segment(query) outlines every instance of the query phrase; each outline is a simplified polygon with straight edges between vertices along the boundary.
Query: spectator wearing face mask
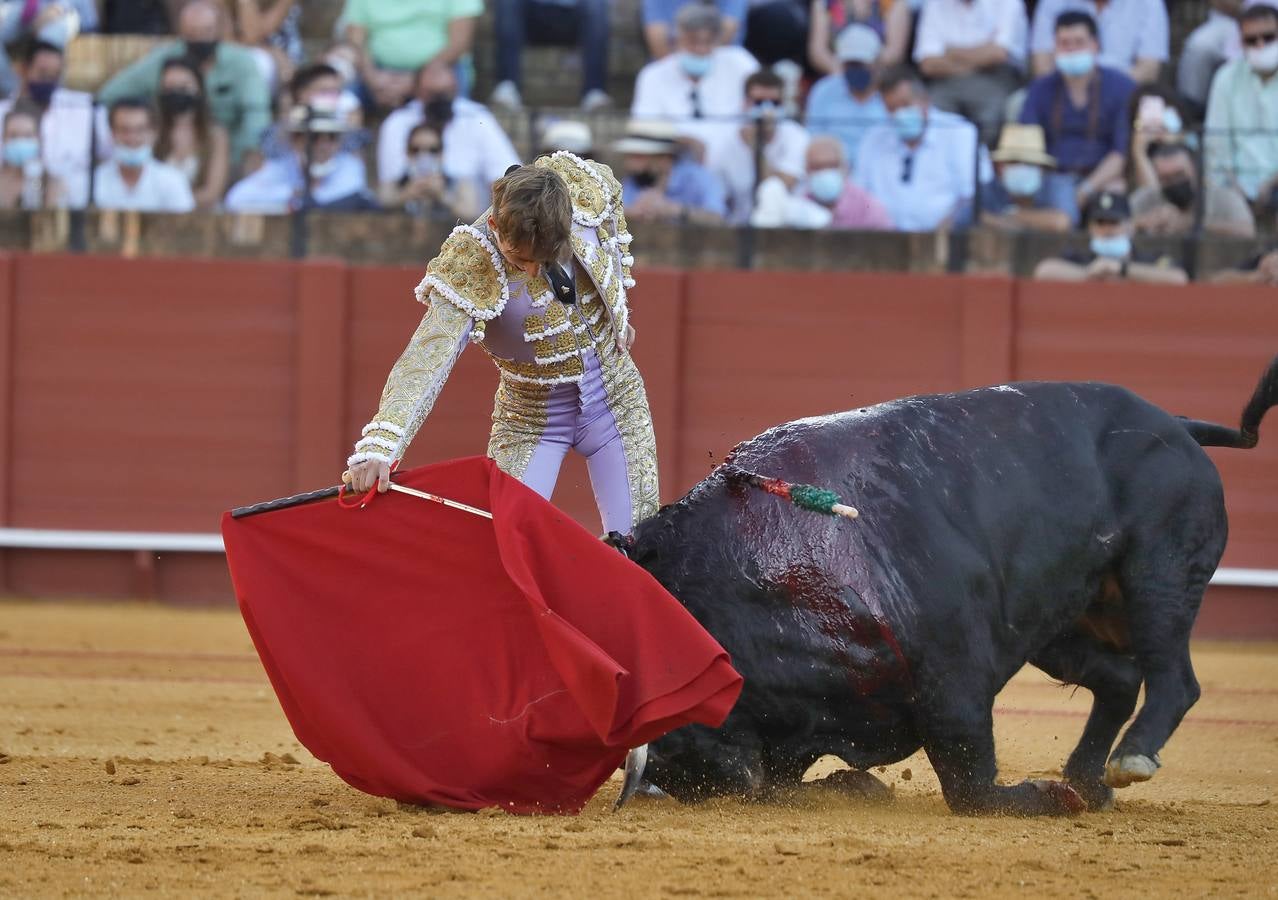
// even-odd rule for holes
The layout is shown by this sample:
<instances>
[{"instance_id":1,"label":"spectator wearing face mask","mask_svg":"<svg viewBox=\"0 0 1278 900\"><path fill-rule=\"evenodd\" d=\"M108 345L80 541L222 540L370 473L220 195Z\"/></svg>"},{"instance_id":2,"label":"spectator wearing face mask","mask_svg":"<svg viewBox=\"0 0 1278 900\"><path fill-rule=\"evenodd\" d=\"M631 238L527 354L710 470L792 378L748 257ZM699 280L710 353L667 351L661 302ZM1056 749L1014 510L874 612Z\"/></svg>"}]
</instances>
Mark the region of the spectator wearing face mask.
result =
<instances>
[{"instance_id":1,"label":"spectator wearing face mask","mask_svg":"<svg viewBox=\"0 0 1278 900\"><path fill-rule=\"evenodd\" d=\"M138 99L125 99L116 102L111 108L109 118L114 143L113 158L97 167L94 174L93 204L101 209L132 210L146 212L190 212L196 203L187 179L178 169L156 160L152 154L156 135L155 111L148 102Z\"/></svg>"},{"instance_id":2,"label":"spectator wearing face mask","mask_svg":"<svg viewBox=\"0 0 1278 900\"><path fill-rule=\"evenodd\" d=\"M892 217L878 200L857 185L852 178L843 146L837 139L829 136L812 137L806 155L806 176L800 195L830 212L829 228L868 230L890 230L894 228Z\"/></svg>"},{"instance_id":3,"label":"spectator wearing face mask","mask_svg":"<svg viewBox=\"0 0 1278 900\"><path fill-rule=\"evenodd\" d=\"M810 63L818 72L837 75L843 70L843 62L838 53L838 43L845 30L855 27L863 27L871 29L881 41L881 48L874 62L882 69L905 61L913 24L912 7L920 5L921 0L811 0L808 54Z\"/></svg>"},{"instance_id":4,"label":"spectator wearing face mask","mask_svg":"<svg viewBox=\"0 0 1278 900\"><path fill-rule=\"evenodd\" d=\"M1135 227L1138 232L1156 235L1187 235L1194 233L1198 201L1202 201L1202 230L1208 234L1225 237L1249 238L1255 235L1255 222L1250 209L1242 195L1230 188L1209 181L1200 191L1197 161L1192 150L1182 142L1155 142L1148 147L1149 163L1156 183L1136 190L1130 198Z\"/></svg>"},{"instance_id":5,"label":"spectator wearing face mask","mask_svg":"<svg viewBox=\"0 0 1278 900\"><path fill-rule=\"evenodd\" d=\"M299 68L294 74L287 90L282 97L280 115L263 136L259 153L266 159L284 158L292 153L290 123L293 108L299 107L316 107L336 111L346 122L348 129L342 136L342 151L358 154L368 141L363 126L363 111L358 100L346 87L341 73L329 63L316 63Z\"/></svg>"},{"instance_id":6,"label":"spectator wearing face mask","mask_svg":"<svg viewBox=\"0 0 1278 900\"><path fill-rule=\"evenodd\" d=\"M676 123L683 133L698 137L740 114L741 100L746 79L759 68L757 61L745 50L737 46L717 44L722 27L721 15L715 7L693 3L680 8L676 20L677 44L675 52L645 65L638 74L631 111L632 118L663 119Z\"/></svg>"},{"instance_id":7,"label":"spectator wearing face mask","mask_svg":"<svg viewBox=\"0 0 1278 900\"><path fill-rule=\"evenodd\" d=\"M1223 64L1242 57L1242 48L1238 19L1246 4L1244 0L1207 0L1208 12L1206 19L1184 41L1177 64L1176 89L1199 109L1205 108L1213 73Z\"/></svg>"},{"instance_id":8,"label":"spectator wearing face mask","mask_svg":"<svg viewBox=\"0 0 1278 900\"><path fill-rule=\"evenodd\" d=\"M263 134L270 125L270 98L267 86L250 49L221 41L226 26L222 6L207 0L192 0L182 8L178 23L178 40L166 42L110 79L98 95L102 102L112 106L118 99L139 97L154 99L162 66L166 60L177 57L188 57L198 65L203 76L212 117L229 131L232 165L239 166L246 155L255 155Z\"/></svg>"},{"instance_id":9,"label":"spectator wearing face mask","mask_svg":"<svg viewBox=\"0 0 1278 900\"><path fill-rule=\"evenodd\" d=\"M934 107L960 114L977 124L984 141L992 142L998 133L1007 99L1020 85L1025 65L1027 22L1024 0L925 0L920 14L913 57L922 74L929 79L929 94Z\"/></svg>"},{"instance_id":10,"label":"spectator wearing face mask","mask_svg":"<svg viewBox=\"0 0 1278 900\"><path fill-rule=\"evenodd\" d=\"M1055 72L1038 78L1030 84L1019 121L1040 126L1046 135L1048 152L1058 163L1059 171L1047 177L1051 206L1066 212L1074 223L1091 196L1123 179L1131 131L1128 110L1134 83L1122 72L1097 64L1099 45L1095 21L1085 12L1065 12L1057 19L1055 34Z\"/></svg>"},{"instance_id":11,"label":"spectator wearing face mask","mask_svg":"<svg viewBox=\"0 0 1278 900\"><path fill-rule=\"evenodd\" d=\"M971 223L976 181L987 182L991 177L990 160L974 125L959 116L931 107L925 87L909 67L899 66L885 71L880 79L880 90L890 117L888 124L876 126L863 139L853 175L856 183L884 205L899 231L931 231L943 226L963 227Z\"/></svg>"},{"instance_id":12,"label":"spectator wearing face mask","mask_svg":"<svg viewBox=\"0 0 1278 900\"><path fill-rule=\"evenodd\" d=\"M65 206L66 192L63 183L45 168L41 159L39 129L40 109L26 100L21 100L9 108L3 119L2 135L3 143L0 153L0 208L32 210Z\"/></svg>"},{"instance_id":13,"label":"spectator wearing face mask","mask_svg":"<svg viewBox=\"0 0 1278 900\"><path fill-rule=\"evenodd\" d=\"M727 211L723 184L711 171L685 154L679 144L677 131L672 124L658 120L631 120L622 139L614 143L613 150L624 158L624 167L621 179L625 213L631 221L682 223L712 225L722 223Z\"/></svg>"},{"instance_id":14,"label":"spectator wearing face mask","mask_svg":"<svg viewBox=\"0 0 1278 900\"><path fill-rule=\"evenodd\" d=\"M414 127L408 136L407 149L408 169L396 186L382 185L379 190L379 200L385 209L402 209L412 216L454 221L473 221L483 212L486 196L476 178L455 183L444 174L442 162L443 138L435 125L423 122Z\"/></svg>"},{"instance_id":15,"label":"spectator wearing face mask","mask_svg":"<svg viewBox=\"0 0 1278 900\"><path fill-rule=\"evenodd\" d=\"M341 136L349 126L336 109L297 106L289 114L292 152L288 157L267 160L261 168L235 184L227 194L224 208L235 213L282 214L306 208L353 211L373 210L379 208L368 188L365 165L359 157L341 150Z\"/></svg>"},{"instance_id":16,"label":"spectator wearing face mask","mask_svg":"<svg viewBox=\"0 0 1278 900\"><path fill-rule=\"evenodd\" d=\"M1278 210L1278 6L1263 2L1249 5L1242 14L1240 28L1245 57L1220 67L1213 80L1207 107L1206 134L1208 176L1217 182L1240 190L1252 204L1257 216L1268 219Z\"/></svg>"},{"instance_id":17,"label":"spectator wearing face mask","mask_svg":"<svg viewBox=\"0 0 1278 900\"><path fill-rule=\"evenodd\" d=\"M0 4L0 96L11 96L16 86L16 73L12 70L6 48L32 41L53 45L63 50L78 34L96 31L98 27L98 13L95 0L3 0Z\"/></svg>"},{"instance_id":18,"label":"spectator wearing face mask","mask_svg":"<svg viewBox=\"0 0 1278 900\"><path fill-rule=\"evenodd\" d=\"M1032 21L1030 42L1033 75L1039 76L1049 75L1058 64L1058 20L1065 13L1084 13L1093 21L1096 29L1100 65L1123 73L1138 84L1157 81L1162 66L1170 57L1170 30L1166 0L1037 0Z\"/></svg>"},{"instance_id":19,"label":"spectator wearing face mask","mask_svg":"<svg viewBox=\"0 0 1278 900\"><path fill-rule=\"evenodd\" d=\"M441 62L432 62L423 67L416 79L416 98L387 117L379 130L377 154L379 191L398 184L410 168L406 151L408 135L415 126L424 122L433 126L442 136L442 173L454 183L474 181L482 186L481 195L486 196L493 182L502 177L508 168L519 163L518 155L502 128L483 105L457 96L457 81L452 67Z\"/></svg>"},{"instance_id":20,"label":"spectator wearing face mask","mask_svg":"<svg viewBox=\"0 0 1278 900\"><path fill-rule=\"evenodd\" d=\"M88 200L91 145L95 138L90 134L95 127L98 159L110 154L110 138L104 110L94 111L91 94L61 88L65 54L59 46L38 41L28 41L23 46L16 71L19 78L16 100L28 102L42 112L39 122L42 159L45 169L62 182L66 190L66 204L76 209L84 207ZM13 100L0 100L0 117L7 112Z\"/></svg>"},{"instance_id":21,"label":"spectator wearing face mask","mask_svg":"<svg viewBox=\"0 0 1278 900\"><path fill-rule=\"evenodd\" d=\"M854 24L841 31L836 42L835 54L843 67L839 72L823 77L812 86L807 99L805 122L812 135L832 135L842 142L847 160L856 159L862 138L869 129L887 121L887 112L875 83L876 63L882 49L882 43L877 34L867 26Z\"/></svg>"},{"instance_id":22,"label":"spectator wearing face mask","mask_svg":"<svg viewBox=\"0 0 1278 900\"><path fill-rule=\"evenodd\" d=\"M744 110L739 100L738 122L717 128L706 145L706 166L726 185L729 223L738 225L748 223L753 209L756 188L766 180L775 176L791 191L805 173L805 156L809 140L808 132L797 123L783 116L784 81L770 70L761 70L747 77L744 88ZM756 168L756 159L762 159L762 172Z\"/></svg>"},{"instance_id":23,"label":"spectator wearing face mask","mask_svg":"<svg viewBox=\"0 0 1278 900\"><path fill-rule=\"evenodd\" d=\"M1188 277L1184 269L1168 256L1149 255L1134 251L1132 246L1130 212L1126 198L1120 193L1102 191L1091 200L1086 212L1089 241L1088 250L1043 260L1036 268L1034 277L1045 280L1068 281L1127 281L1174 285L1187 283Z\"/></svg>"},{"instance_id":24,"label":"spectator wearing face mask","mask_svg":"<svg viewBox=\"0 0 1278 900\"><path fill-rule=\"evenodd\" d=\"M1050 206L1046 190L1046 174L1055 168L1056 162L1046 151L1043 130L1037 125L1008 124L1003 126L997 147L992 155L996 179L982 187L981 196L982 215L980 219L981 225L1011 231L1029 230L1057 232L1070 230L1071 222L1067 214Z\"/></svg>"},{"instance_id":25,"label":"spectator wearing face mask","mask_svg":"<svg viewBox=\"0 0 1278 900\"><path fill-rule=\"evenodd\" d=\"M192 61L179 58L166 61L162 69L158 94L159 126L154 152L157 160L170 165L182 172L193 192L197 208L205 210L214 209L220 204L227 186L229 169L229 137L221 126L211 121L199 68Z\"/></svg>"},{"instance_id":26,"label":"spectator wearing face mask","mask_svg":"<svg viewBox=\"0 0 1278 900\"><path fill-rule=\"evenodd\" d=\"M749 5L748 0L641 0L641 17L645 43L651 60L659 60L678 50L677 18L680 11L687 6L700 4L714 7L719 13L717 34L713 35L713 43L739 46L743 43L746 17Z\"/></svg>"}]
</instances>

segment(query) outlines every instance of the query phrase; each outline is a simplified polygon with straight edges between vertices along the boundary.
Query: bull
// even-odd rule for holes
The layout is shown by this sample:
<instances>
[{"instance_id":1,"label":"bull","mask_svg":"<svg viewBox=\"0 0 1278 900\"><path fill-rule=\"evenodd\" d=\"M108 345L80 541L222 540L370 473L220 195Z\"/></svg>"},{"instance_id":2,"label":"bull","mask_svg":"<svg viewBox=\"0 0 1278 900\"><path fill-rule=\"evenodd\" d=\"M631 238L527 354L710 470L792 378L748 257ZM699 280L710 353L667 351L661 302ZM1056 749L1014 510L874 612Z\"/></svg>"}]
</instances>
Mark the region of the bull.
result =
<instances>
[{"instance_id":1,"label":"bull","mask_svg":"<svg viewBox=\"0 0 1278 900\"><path fill-rule=\"evenodd\" d=\"M621 803L643 777L683 802L727 794L766 797L799 784L804 773L821 755L836 755L873 782L867 770L925 751L951 810L962 814L1063 814L1112 806L1113 790L1151 778L1159 767L1159 752L1201 693L1190 660L1189 638L1203 594L1226 545L1227 523L1220 475L1202 447L1254 448L1263 415L1278 402L1277 358L1260 380L1237 429L1173 416L1120 386L1096 383L1025 383L899 400L845 413L785 423L737 446L726 462L680 500L638 526L627 552L673 594L730 653L746 683L738 704L720 729L692 725L666 735L630 758ZM1094 701L1080 740L1063 766L1063 781L998 784L992 726L994 697L1027 662L1064 684L1086 687ZM854 521L813 515L730 477L735 468L836 489L862 512ZM1114 742L1135 708L1143 684L1146 699L1116 748Z\"/></svg>"}]
</instances>

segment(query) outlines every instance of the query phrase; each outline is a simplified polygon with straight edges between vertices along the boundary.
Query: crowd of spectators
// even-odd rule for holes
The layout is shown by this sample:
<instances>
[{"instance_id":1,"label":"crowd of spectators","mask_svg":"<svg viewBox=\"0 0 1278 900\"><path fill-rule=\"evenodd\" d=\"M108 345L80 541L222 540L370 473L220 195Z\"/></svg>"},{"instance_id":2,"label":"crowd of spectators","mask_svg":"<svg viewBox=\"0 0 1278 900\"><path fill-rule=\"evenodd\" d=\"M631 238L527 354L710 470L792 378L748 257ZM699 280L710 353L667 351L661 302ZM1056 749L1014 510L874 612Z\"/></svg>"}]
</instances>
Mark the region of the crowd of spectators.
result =
<instances>
[{"instance_id":1,"label":"crowd of spectators","mask_svg":"<svg viewBox=\"0 0 1278 900\"><path fill-rule=\"evenodd\" d=\"M581 84L560 102L580 112L539 121L538 151L567 150L612 161L623 183L626 212L632 220L818 229L1086 231L1089 254L1046 261L1039 270L1053 277L1176 281L1185 270L1174 258L1143 259L1129 249L1134 235L1254 237L1278 228L1278 0L1213 0L1173 61L1166 0L641 0L641 31L647 62L636 72L630 109L620 110L609 92L609 40L617 10L606 0L492 0L492 89L483 105L474 96L476 35L484 0L348 0L323 46L303 40L300 0L0 0L0 39L9 55L0 61L0 208L83 207L178 212L286 213L305 208L396 211L466 221L482 213L491 183L521 158L499 121L524 106L523 50L539 43L575 48ZM159 36L150 52L113 74L93 95L64 87L68 49L80 35L97 31ZM622 139L596 146L591 118L607 112L628 118ZM1271 253L1252 261L1255 279L1272 279L1278 268Z\"/></svg>"}]
</instances>

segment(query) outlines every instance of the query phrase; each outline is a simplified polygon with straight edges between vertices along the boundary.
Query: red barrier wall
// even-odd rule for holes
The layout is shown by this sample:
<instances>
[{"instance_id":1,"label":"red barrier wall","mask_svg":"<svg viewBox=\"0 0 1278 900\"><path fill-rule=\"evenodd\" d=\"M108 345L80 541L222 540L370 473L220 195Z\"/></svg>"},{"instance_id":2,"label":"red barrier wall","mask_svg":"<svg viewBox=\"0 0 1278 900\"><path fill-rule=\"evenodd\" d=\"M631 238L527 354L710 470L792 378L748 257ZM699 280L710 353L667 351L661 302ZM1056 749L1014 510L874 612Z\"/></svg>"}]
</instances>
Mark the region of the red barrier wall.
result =
<instances>
[{"instance_id":1,"label":"red barrier wall","mask_svg":"<svg viewBox=\"0 0 1278 900\"><path fill-rule=\"evenodd\" d=\"M337 262L250 262L15 255L0 259L0 526L213 532L224 508L335 482L350 444L375 408L385 375L421 316L411 292L421 275L417 269L349 267ZM1260 372L1278 348L1278 300L1264 288L1201 286L1171 289L1124 285L1073 286L990 278L821 273L647 270L633 296L639 358L655 415L665 500L680 496L737 442L783 420L869 404L894 397L1021 379L1088 379L1118 382L1176 413L1234 423ZM220 557L0 551L0 591L17 594L126 596L141 592L182 599L225 598L230 592ZM1213 451L1225 482L1233 527L1226 566L1278 566L1278 440L1251 451ZM481 352L467 351L407 459L411 465L485 451L496 374ZM583 464L574 459L566 467L556 499L592 530L599 526Z\"/></svg>"}]
</instances>

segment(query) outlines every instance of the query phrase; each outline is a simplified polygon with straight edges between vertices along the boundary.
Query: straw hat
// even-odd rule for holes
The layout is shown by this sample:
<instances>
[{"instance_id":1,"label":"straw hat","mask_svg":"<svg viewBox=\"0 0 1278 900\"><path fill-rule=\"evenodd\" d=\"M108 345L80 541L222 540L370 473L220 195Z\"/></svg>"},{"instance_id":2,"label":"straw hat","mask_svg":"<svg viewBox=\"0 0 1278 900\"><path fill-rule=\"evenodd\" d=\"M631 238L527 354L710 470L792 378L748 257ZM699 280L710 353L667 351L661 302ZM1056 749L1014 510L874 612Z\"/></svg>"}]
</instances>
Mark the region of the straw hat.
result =
<instances>
[{"instance_id":1,"label":"straw hat","mask_svg":"<svg viewBox=\"0 0 1278 900\"><path fill-rule=\"evenodd\" d=\"M999 162L1024 163L1053 168L1057 165L1056 160L1046 152L1044 131L1041 126L1029 124L1007 124L1002 127L997 148L991 155L992 161Z\"/></svg>"},{"instance_id":2,"label":"straw hat","mask_svg":"<svg viewBox=\"0 0 1278 900\"><path fill-rule=\"evenodd\" d=\"M617 153L643 155L673 155L677 153L679 134L673 123L664 120L650 119L632 119L627 124L624 137L613 144L613 148Z\"/></svg>"}]
</instances>

